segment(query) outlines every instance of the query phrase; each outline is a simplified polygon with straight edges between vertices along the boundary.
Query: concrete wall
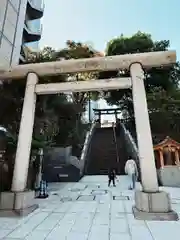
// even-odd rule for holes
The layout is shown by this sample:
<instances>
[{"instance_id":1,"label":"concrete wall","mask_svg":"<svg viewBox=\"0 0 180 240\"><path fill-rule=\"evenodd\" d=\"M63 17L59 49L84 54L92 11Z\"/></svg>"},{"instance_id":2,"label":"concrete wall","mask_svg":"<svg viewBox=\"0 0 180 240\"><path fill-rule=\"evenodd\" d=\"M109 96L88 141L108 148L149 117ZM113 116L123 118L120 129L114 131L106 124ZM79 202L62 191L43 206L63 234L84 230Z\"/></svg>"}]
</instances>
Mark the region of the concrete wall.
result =
<instances>
[{"instance_id":1,"label":"concrete wall","mask_svg":"<svg viewBox=\"0 0 180 240\"><path fill-rule=\"evenodd\" d=\"M136 161L139 166L139 160L138 149L136 143L133 138L130 132L129 133L129 129L128 131L122 123L122 133L123 133L126 146L129 157L132 157L135 161L136 159Z\"/></svg>"},{"instance_id":2,"label":"concrete wall","mask_svg":"<svg viewBox=\"0 0 180 240\"><path fill-rule=\"evenodd\" d=\"M180 167L174 166L166 166L162 168L156 171L158 171L158 176L159 180L162 185L163 186L176 187L180 187Z\"/></svg>"},{"instance_id":3,"label":"concrete wall","mask_svg":"<svg viewBox=\"0 0 180 240\"><path fill-rule=\"evenodd\" d=\"M45 179L49 182L69 181L78 181L80 177L80 165L78 165L79 160L75 157L72 157L71 154L72 147L70 145L69 147L63 148L58 148L60 147L47 149L44 152L44 175Z\"/></svg>"},{"instance_id":4,"label":"concrete wall","mask_svg":"<svg viewBox=\"0 0 180 240\"><path fill-rule=\"evenodd\" d=\"M129 130L127 130L125 126L124 125L124 124L121 125L122 129L122 132L124 136L125 143L128 155L128 157L129 157L133 158L136 162L138 170L138 181L141 181L141 174L139 160L139 155L137 145L132 135Z\"/></svg>"},{"instance_id":5,"label":"concrete wall","mask_svg":"<svg viewBox=\"0 0 180 240\"><path fill-rule=\"evenodd\" d=\"M57 162L65 164L69 164L70 162L70 158L72 150L72 147L71 146L64 148L59 147L49 148L48 150L48 148L44 150L44 154L45 162L57 161Z\"/></svg>"}]
</instances>

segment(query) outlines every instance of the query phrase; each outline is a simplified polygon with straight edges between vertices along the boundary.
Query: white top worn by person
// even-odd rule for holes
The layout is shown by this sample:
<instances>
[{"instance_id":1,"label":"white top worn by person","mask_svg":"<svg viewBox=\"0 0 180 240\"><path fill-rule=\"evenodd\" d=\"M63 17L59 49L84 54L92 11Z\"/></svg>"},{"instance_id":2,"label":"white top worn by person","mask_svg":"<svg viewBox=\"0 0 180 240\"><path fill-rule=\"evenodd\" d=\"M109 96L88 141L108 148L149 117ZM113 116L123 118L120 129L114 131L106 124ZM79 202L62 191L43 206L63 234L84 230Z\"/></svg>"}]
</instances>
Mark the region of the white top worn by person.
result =
<instances>
[{"instance_id":1,"label":"white top worn by person","mask_svg":"<svg viewBox=\"0 0 180 240\"><path fill-rule=\"evenodd\" d=\"M129 161L128 159L125 165L125 173L129 175L130 176L133 174L135 174L137 179L138 175L138 172L136 163L133 159L129 159Z\"/></svg>"}]
</instances>

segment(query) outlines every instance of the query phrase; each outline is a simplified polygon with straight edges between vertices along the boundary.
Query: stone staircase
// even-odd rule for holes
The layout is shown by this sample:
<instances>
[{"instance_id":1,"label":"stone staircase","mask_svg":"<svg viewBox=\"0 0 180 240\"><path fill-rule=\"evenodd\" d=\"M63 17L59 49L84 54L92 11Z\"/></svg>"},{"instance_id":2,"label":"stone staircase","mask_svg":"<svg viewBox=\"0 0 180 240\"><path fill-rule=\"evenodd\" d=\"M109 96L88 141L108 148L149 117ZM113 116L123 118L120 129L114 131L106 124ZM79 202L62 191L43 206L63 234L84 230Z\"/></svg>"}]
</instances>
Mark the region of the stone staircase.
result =
<instances>
[{"instance_id":1,"label":"stone staircase","mask_svg":"<svg viewBox=\"0 0 180 240\"><path fill-rule=\"evenodd\" d=\"M127 156L123 139L121 135L117 137L117 146L119 158L119 164L117 161L117 154L115 141L114 136L113 129L112 127L109 127L105 128L97 128L94 133L93 138L90 144L89 149L87 163L88 163L85 170L85 174L88 175L107 175L108 173L109 168L113 167L117 169L117 174L124 174L124 167Z\"/></svg>"}]
</instances>

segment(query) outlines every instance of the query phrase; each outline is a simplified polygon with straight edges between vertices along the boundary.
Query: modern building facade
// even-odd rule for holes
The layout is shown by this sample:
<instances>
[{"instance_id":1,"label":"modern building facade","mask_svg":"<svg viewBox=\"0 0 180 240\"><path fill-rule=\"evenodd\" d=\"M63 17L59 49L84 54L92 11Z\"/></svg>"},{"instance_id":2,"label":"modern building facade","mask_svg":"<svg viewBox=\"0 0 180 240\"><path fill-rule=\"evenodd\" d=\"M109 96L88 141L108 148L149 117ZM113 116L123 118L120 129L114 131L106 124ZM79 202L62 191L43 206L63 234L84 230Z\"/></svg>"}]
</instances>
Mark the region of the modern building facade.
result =
<instances>
[{"instance_id":1,"label":"modern building facade","mask_svg":"<svg viewBox=\"0 0 180 240\"><path fill-rule=\"evenodd\" d=\"M40 24L40 20L43 15L44 11L44 5L41 0L0 0L0 67L9 66L13 66L20 63L24 61L23 46L32 42L36 42L40 40L42 32L42 29ZM39 22L37 25L36 21Z\"/></svg>"}]
</instances>

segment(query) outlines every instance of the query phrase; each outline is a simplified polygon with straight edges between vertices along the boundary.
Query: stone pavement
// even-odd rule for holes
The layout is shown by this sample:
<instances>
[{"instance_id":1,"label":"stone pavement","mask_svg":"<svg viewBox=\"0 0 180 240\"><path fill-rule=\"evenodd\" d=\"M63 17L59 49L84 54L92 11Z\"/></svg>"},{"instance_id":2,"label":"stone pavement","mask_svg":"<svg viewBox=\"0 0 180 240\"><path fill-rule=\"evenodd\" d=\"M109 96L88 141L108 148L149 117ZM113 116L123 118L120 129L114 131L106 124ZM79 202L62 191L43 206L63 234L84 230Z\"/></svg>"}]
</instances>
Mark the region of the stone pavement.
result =
<instances>
[{"instance_id":1,"label":"stone pavement","mask_svg":"<svg viewBox=\"0 0 180 240\"><path fill-rule=\"evenodd\" d=\"M168 240L172 238L174 240L180 240L180 221L174 222L155 222L135 220L132 214L132 205L134 204L133 195L133 191L128 190L129 182L127 176L120 176L116 187L107 188L107 176L87 176L77 183L57 183L49 184L49 189L51 190L50 197L46 199L37 200L40 206L36 211L24 218L0 218L0 239L13 240L23 239L30 240L40 240L44 239L49 240L95 240L99 239L106 240L153 240ZM170 192L174 210L180 214L180 189L174 188L165 188L166 191ZM138 184L137 188L141 188Z\"/></svg>"}]
</instances>

